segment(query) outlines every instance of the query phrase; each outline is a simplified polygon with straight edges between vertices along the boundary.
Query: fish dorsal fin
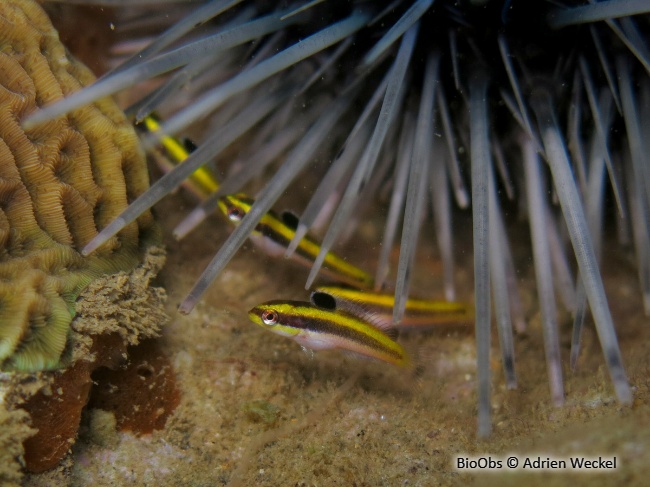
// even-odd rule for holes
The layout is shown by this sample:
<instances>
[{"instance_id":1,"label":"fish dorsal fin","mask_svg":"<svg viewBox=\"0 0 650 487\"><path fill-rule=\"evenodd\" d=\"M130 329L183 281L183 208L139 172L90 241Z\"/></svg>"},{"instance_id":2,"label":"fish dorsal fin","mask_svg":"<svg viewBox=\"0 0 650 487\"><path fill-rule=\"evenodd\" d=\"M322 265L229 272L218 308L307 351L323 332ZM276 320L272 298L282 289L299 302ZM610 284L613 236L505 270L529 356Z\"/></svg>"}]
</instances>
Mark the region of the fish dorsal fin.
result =
<instances>
[{"instance_id":1,"label":"fish dorsal fin","mask_svg":"<svg viewBox=\"0 0 650 487\"><path fill-rule=\"evenodd\" d=\"M298 229L299 221L299 217L294 213L285 209L281 214L281 219L284 224L288 227L294 230Z\"/></svg>"},{"instance_id":2,"label":"fish dorsal fin","mask_svg":"<svg viewBox=\"0 0 650 487\"><path fill-rule=\"evenodd\" d=\"M398 336L398 329L391 324L393 323L380 319L377 314L364 305L364 303L355 300L353 304L338 308L335 297L326 292L317 290L312 292L310 296L311 303L318 308L330 311L344 313L361 320L378 329L390 337L391 339L396 340Z\"/></svg>"},{"instance_id":3,"label":"fish dorsal fin","mask_svg":"<svg viewBox=\"0 0 650 487\"><path fill-rule=\"evenodd\" d=\"M187 151L187 152L191 154L192 153L197 149L197 146L191 139L187 138L183 138L182 140L181 138L184 147Z\"/></svg>"},{"instance_id":4,"label":"fish dorsal fin","mask_svg":"<svg viewBox=\"0 0 650 487\"><path fill-rule=\"evenodd\" d=\"M319 291L313 291L310 296L311 303L318 308L333 311L335 311L337 307L335 298L331 295L325 292Z\"/></svg>"}]
</instances>

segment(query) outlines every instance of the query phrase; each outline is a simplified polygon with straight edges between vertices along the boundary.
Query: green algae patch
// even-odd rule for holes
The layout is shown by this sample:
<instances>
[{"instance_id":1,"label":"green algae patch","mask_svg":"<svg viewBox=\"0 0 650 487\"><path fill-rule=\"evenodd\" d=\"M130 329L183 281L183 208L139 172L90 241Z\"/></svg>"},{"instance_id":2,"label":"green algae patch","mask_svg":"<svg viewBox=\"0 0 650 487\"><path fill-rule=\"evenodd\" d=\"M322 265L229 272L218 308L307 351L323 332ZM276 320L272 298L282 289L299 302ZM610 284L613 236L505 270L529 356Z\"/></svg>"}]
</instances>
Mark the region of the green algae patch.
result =
<instances>
[{"instance_id":1,"label":"green algae patch","mask_svg":"<svg viewBox=\"0 0 650 487\"><path fill-rule=\"evenodd\" d=\"M262 400L252 400L241 405L240 410L245 413L249 420L256 423L262 423L270 426L276 423L280 415L281 408L269 402Z\"/></svg>"}]
</instances>

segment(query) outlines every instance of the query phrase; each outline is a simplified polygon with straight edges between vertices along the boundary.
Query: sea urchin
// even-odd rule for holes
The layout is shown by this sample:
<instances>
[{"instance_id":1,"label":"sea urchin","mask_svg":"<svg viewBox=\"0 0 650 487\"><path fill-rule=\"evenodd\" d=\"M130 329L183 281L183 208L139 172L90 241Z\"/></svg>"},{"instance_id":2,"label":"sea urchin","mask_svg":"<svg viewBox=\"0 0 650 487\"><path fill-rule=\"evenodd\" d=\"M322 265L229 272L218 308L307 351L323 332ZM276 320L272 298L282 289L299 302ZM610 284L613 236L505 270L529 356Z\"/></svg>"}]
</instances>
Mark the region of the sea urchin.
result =
<instances>
[{"instance_id":1,"label":"sea urchin","mask_svg":"<svg viewBox=\"0 0 650 487\"><path fill-rule=\"evenodd\" d=\"M187 314L268 210L319 154L337 155L328 168L311 166L314 171L328 172L300 220L299 237L320 218L332 216L320 252L306 285L313 283L325 252L338 241L359 207L383 187L393 187L375 285L383 287L399 220L403 221L399 262L396 273L394 321L401 319L415 260L415 250L427 203L431 202L449 300L454 296L452 213L449 188L460 209L472 205L479 416L479 435L490 433L490 291L493 297L507 386L515 387L512 323L523 326L503 206L523 209L529 221L551 392L554 404L563 404L564 394L558 333L556 294L575 316L572 362L575 366L585 309L590 308L619 402L630 403L631 395L597 261L603 238L604 202L613 197L621 235L632 232L646 311L650 310L650 272L648 226L650 183L646 143L650 134L650 54L644 34L648 27L649 2L629 0L590 2L437 1L392 1L302 2L204 1L141 52L87 89L22 120L29 127L160 74L176 70L175 75L131 110L139 119L157 107L176 103L181 85L192 100L167 119L160 131L144 140L150 148L162 134L176 134L210 116L215 127L185 162L159 180L83 249L87 255L170 192L198 168L212 160L245 134L251 137L244 160L225 180L217 195L238 190L282 153L288 154L258 194L254 206L215 257L179 309ZM107 4L137 15L148 1L78 1L73 3ZM216 195L191 215L194 225L214 209ZM575 258L577 277L571 270Z\"/></svg>"}]
</instances>

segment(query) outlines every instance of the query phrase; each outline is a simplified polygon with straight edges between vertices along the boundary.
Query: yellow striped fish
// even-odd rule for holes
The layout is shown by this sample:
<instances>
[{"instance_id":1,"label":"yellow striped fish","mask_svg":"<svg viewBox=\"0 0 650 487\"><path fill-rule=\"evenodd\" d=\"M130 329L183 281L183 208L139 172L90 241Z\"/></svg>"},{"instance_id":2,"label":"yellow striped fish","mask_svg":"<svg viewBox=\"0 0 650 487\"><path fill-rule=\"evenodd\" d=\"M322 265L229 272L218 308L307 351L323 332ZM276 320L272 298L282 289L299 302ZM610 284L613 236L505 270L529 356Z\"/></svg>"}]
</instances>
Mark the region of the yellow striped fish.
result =
<instances>
[{"instance_id":1,"label":"yellow striped fish","mask_svg":"<svg viewBox=\"0 0 650 487\"><path fill-rule=\"evenodd\" d=\"M293 238L298 224L298 217L288 212L284 212L280 215L270 210L260 221L251 237L254 243L269 255L276 257L284 256L286 249ZM373 284L373 278L367 273L329 251L323 265L322 272L329 277L338 281L358 287L371 288ZM242 193L233 195L228 195L219 199L219 207L229 220L235 224L239 223L252 207L254 200ZM310 267L320 252L320 244L307 234L299 244L291 259Z\"/></svg>"},{"instance_id":2,"label":"yellow striped fish","mask_svg":"<svg viewBox=\"0 0 650 487\"><path fill-rule=\"evenodd\" d=\"M274 333L291 338L304 348L313 350L338 349L348 351L361 356L378 360L402 367L410 365L410 359L406 351L384 331L368 322L349 314L321 309L309 303L293 301L271 301L255 307L249 311L249 317L253 322Z\"/></svg>"},{"instance_id":3,"label":"yellow striped fish","mask_svg":"<svg viewBox=\"0 0 650 487\"><path fill-rule=\"evenodd\" d=\"M393 294L383 294L341 287L329 286L322 286L315 289L311 294L311 303L323 309L343 311L358 316L363 319L371 319L381 323L388 328L395 327L392 320L395 298ZM473 322L474 316L473 306L460 302L433 301L411 298L407 300L404 317L398 328L411 328L450 324L469 324Z\"/></svg>"},{"instance_id":4,"label":"yellow striped fish","mask_svg":"<svg viewBox=\"0 0 650 487\"><path fill-rule=\"evenodd\" d=\"M271 210L261 220L251 238L255 244L268 254L274 257L283 256L295 233L298 223L297 216L285 211L280 216ZM322 272L335 280L359 287L370 288L373 284L373 279L370 275L329 251L326 256ZM159 140L163 151L162 157L156 157L157 162L163 171L167 172L185 160L195 148L194 144L188 139L182 141L170 136L164 136ZM219 189L219 183L207 168L201 166L183 184L200 199L204 199ZM246 215L255 200L243 194L223 196L218 202L219 207L232 223L236 224ZM292 258L305 265L311 266L320 250L320 246L311 236L306 235L299 244ZM156 114L150 114L135 126L146 132L155 132L160 130L160 120Z\"/></svg>"},{"instance_id":5,"label":"yellow striped fish","mask_svg":"<svg viewBox=\"0 0 650 487\"><path fill-rule=\"evenodd\" d=\"M163 172L167 173L177 165L185 161L196 148L193 142L187 138L182 140L171 136L165 135L160 140L160 145L163 153L163 157L156 157L156 161ZM206 167L199 167L183 184L186 188L194 194L200 199L205 199L212 193L218 190L219 184L216 179ZM155 114L150 114L135 126L144 132L151 133L159 131L161 123L159 117Z\"/></svg>"}]
</instances>

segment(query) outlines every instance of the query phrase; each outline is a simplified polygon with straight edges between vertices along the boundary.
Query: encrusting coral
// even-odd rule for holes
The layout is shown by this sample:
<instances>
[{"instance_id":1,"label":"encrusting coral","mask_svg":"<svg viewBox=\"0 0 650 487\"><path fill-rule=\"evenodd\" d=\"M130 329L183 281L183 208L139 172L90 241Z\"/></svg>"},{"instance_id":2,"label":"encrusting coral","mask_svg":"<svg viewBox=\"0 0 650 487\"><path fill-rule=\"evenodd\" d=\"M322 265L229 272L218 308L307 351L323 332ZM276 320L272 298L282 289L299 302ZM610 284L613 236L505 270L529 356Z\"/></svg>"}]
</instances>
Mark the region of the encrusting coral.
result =
<instances>
[{"instance_id":1,"label":"encrusting coral","mask_svg":"<svg viewBox=\"0 0 650 487\"><path fill-rule=\"evenodd\" d=\"M62 358L75 312L74 302L81 291L95 278L103 274L133 268L140 260L147 245L157 239L158 233L150 213L145 214L90 257L82 257L78 251L101 229L117 216L130 202L147 188L149 183L145 157L132 126L112 100L105 99L28 131L21 129L21 119L38 108L66 96L93 81L94 77L86 67L68 56L47 16L36 2L25 0L3 0L0 4L0 367L5 370L44 370L66 365Z\"/></svg>"},{"instance_id":2,"label":"encrusting coral","mask_svg":"<svg viewBox=\"0 0 650 487\"><path fill-rule=\"evenodd\" d=\"M128 349L128 345L138 345L141 341L157 337L162 325L167 319L163 307L166 296L162 289L150 286L150 280L157 274L165 259L165 254L154 247L148 252L142 265L129 274L123 272L97 279L83 291L77 304L77 315L72 324L73 333L72 364L64 369L36 374L14 373L10 381L15 385L7 396L9 407L15 410L24 409L30 413L31 425L39 431L24 442L24 464L29 471L40 472L55 467L67 453L76 439L82 412L97 385L100 392L108 388L100 376L107 374L102 368L118 369L113 376L118 378L112 381L113 401L119 396L123 408L139 410L140 415L154 414L159 407L163 410L156 412L163 422L176 404L158 400L151 408L135 406L133 387L129 388L118 375L123 367L136 368L143 353L136 346L133 356ZM158 398L164 394L174 396L173 375L167 374L158 381L163 387L152 381L145 387L145 381L140 379L139 386L145 389L138 394ZM27 383L34 389L34 381L42 385L35 391L24 390ZM119 389L125 392L128 388L130 395L118 394Z\"/></svg>"}]
</instances>

